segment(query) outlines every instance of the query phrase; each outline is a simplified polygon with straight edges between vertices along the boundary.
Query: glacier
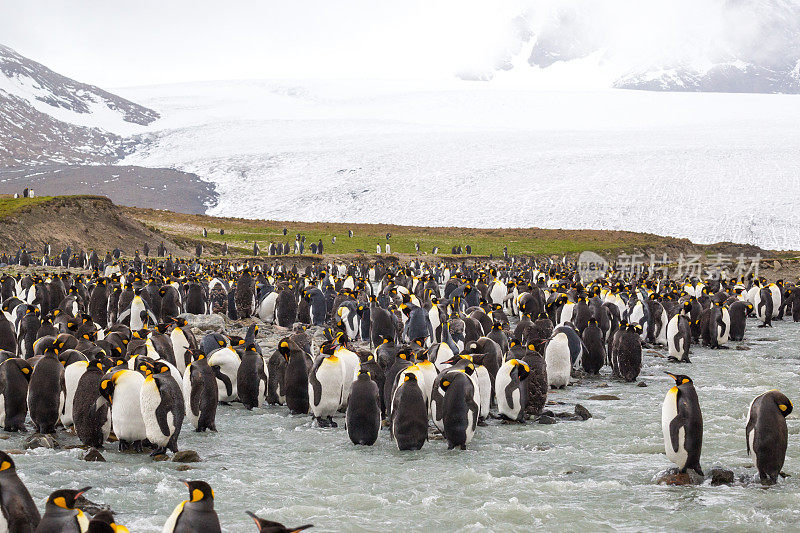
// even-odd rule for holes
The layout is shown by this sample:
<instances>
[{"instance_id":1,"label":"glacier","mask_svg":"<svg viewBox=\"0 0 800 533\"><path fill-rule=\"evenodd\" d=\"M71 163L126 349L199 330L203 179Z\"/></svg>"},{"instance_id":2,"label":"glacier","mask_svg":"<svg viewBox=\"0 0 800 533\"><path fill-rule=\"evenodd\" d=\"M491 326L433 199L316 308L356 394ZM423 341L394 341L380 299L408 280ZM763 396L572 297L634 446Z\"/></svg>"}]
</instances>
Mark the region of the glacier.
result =
<instances>
[{"instance_id":1,"label":"glacier","mask_svg":"<svg viewBox=\"0 0 800 533\"><path fill-rule=\"evenodd\" d=\"M454 80L431 82L358 80L209 82L119 89L115 92L158 111L163 117L149 126L140 147L120 164L178 168L215 184L220 200L207 211L211 215L280 220L407 224L420 226L521 227L628 230L688 238L697 243L728 241L752 244L769 249L800 249L800 218L795 197L800 188L800 97L793 95L656 92L621 90L533 90L525 85Z\"/></svg>"}]
</instances>

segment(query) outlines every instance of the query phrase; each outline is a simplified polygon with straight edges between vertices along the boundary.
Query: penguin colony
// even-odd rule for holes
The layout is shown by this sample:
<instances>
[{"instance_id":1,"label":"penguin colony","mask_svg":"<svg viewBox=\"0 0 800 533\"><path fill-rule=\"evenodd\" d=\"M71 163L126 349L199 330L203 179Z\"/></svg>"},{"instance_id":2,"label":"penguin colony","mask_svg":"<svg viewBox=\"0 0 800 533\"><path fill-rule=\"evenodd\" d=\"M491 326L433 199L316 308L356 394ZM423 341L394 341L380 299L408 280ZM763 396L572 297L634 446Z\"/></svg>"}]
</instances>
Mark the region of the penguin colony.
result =
<instances>
[{"instance_id":1,"label":"penguin colony","mask_svg":"<svg viewBox=\"0 0 800 533\"><path fill-rule=\"evenodd\" d=\"M575 371L594 375L607 364L617 379L634 383L642 367L642 346L664 346L671 362L689 363L689 347L697 343L716 349L743 338L747 316L755 316L764 328L787 315L800 322L800 300L797 285L754 278L722 280L674 280L613 274L584 286L573 264L513 260L501 266L430 264L415 259L407 264L376 262L315 264L300 271L276 261L269 263L134 257L126 261L116 251L101 261L95 253L81 254L86 272L3 273L0 277L0 423L5 431L26 431L27 418L39 433L54 433L59 427L73 428L84 445L102 448L113 434L120 450L150 451L153 456L177 451L184 421L197 432L214 431L218 406L240 401L248 410L267 404L285 406L291 413L311 415L314 425L336 427L335 416L344 412L347 435L355 445L373 445L384 425L399 450L417 450L427 444L430 424L441 433L449 449L465 449L488 416L519 424L543 411L549 390L568 386ZM666 455L684 472L691 468L701 475L702 419L699 400L691 378L676 373L661 410ZM752 400L746 426L746 447L765 485L776 481L784 462L788 435L785 419L793 404L780 391L768 391ZM183 314L221 314L238 321L252 317L285 328L287 333L271 350L257 343L258 324L251 325L243 338L210 332L197 339ZM204 482L189 482L190 498L177 508L164 531L192 531L199 519L213 523L213 492ZM41 520L74 520L78 531L88 531L88 521L71 507L79 491L55 492ZM7 490L0 471L0 491L26 494L7 459L14 480ZM272 523L253 516L261 531L280 531ZM34 521L35 505L16 506Z\"/></svg>"}]
</instances>

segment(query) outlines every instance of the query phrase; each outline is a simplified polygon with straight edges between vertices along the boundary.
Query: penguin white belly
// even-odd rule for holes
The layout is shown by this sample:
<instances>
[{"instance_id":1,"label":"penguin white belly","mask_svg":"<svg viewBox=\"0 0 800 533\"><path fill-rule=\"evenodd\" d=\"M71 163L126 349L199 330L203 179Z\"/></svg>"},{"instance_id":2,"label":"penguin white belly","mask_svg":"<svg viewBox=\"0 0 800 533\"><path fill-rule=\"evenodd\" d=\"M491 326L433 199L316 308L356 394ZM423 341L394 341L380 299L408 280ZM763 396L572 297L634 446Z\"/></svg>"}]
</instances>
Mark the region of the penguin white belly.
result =
<instances>
[{"instance_id":1,"label":"penguin white belly","mask_svg":"<svg viewBox=\"0 0 800 533\"><path fill-rule=\"evenodd\" d=\"M771 293L773 305L773 310L772 319L778 316L780 311L781 299L781 292L780 288L776 285L770 283L769 288Z\"/></svg>"},{"instance_id":2,"label":"penguin white belly","mask_svg":"<svg viewBox=\"0 0 800 533\"><path fill-rule=\"evenodd\" d=\"M8 528L8 522L3 513L1 511L0 513L0 533L8 533L9 529Z\"/></svg>"},{"instance_id":3,"label":"penguin white belly","mask_svg":"<svg viewBox=\"0 0 800 533\"><path fill-rule=\"evenodd\" d=\"M336 351L336 355L344 365L344 375L342 401L342 406L346 405L349 399L351 389L353 381L357 378L360 367L360 360L357 354L347 349L342 348Z\"/></svg>"},{"instance_id":4,"label":"penguin white belly","mask_svg":"<svg viewBox=\"0 0 800 533\"><path fill-rule=\"evenodd\" d=\"M672 421L677 415L677 401L678 387L672 387L668 392L662 407L662 428L664 440L666 456L681 469L685 466L688 459L688 453L685 448L685 427L680 427L678 431L678 450L676 452L672 445L672 440L670 430L670 425Z\"/></svg>"},{"instance_id":5,"label":"penguin white belly","mask_svg":"<svg viewBox=\"0 0 800 533\"><path fill-rule=\"evenodd\" d=\"M428 315L434 335L435 339L428 339L432 343L441 341L441 333L437 334L437 330L441 325L439 310L437 306L432 306L432 308L428 311Z\"/></svg>"},{"instance_id":6,"label":"penguin white belly","mask_svg":"<svg viewBox=\"0 0 800 533\"><path fill-rule=\"evenodd\" d=\"M683 352L682 339L678 339L678 344L675 343L675 337L678 332L678 325L679 315L675 315L670 320L666 328L666 332L668 351L668 356L673 357L678 360L682 359Z\"/></svg>"},{"instance_id":7,"label":"penguin white belly","mask_svg":"<svg viewBox=\"0 0 800 533\"><path fill-rule=\"evenodd\" d=\"M142 329L144 326L144 322L141 317L142 317L142 313L145 309L143 303L138 303L134 300L131 305L130 310L130 330L135 331Z\"/></svg>"},{"instance_id":8,"label":"penguin white belly","mask_svg":"<svg viewBox=\"0 0 800 533\"><path fill-rule=\"evenodd\" d=\"M137 372L130 371L129 375L117 382L113 397L112 410L112 421L115 434L119 439L131 442L145 439L147 435L145 424L141 414L140 399L141 386L145 378Z\"/></svg>"},{"instance_id":9,"label":"penguin white belly","mask_svg":"<svg viewBox=\"0 0 800 533\"><path fill-rule=\"evenodd\" d=\"M226 376L230 383L230 393L227 384L219 377L216 378L219 394L219 401L226 402L234 401L238 398L237 385L237 379L238 369L241 362L238 355L232 348L227 347L216 351L210 357L208 361L209 365L218 368L220 372Z\"/></svg>"},{"instance_id":10,"label":"penguin white belly","mask_svg":"<svg viewBox=\"0 0 800 533\"><path fill-rule=\"evenodd\" d=\"M573 317L574 304L570 303L565 303L562 309L560 317L559 322L556 326L561 326L566 322L571 321Z\"/></svg>"},{"instance_id":11,"label":"penguin white belly","mask_svg":"<svg viewBox=\"0 0 800 533\"><path fill-rule=\"evenodd\" d=\"M273 292L264 297L264 298L258 307L257 314L262 321L270 323L274 323L275 319L275 309L278 296L278 292Z\"/></svg>"},{"instance_id":12,"label":"penguin white belly","mask_svg":"<svg viewBox=\"0 0 800 533\"><path fill-rule=\"evenodd\" d=\"M318 368L316 374L316 378L320 385L321 389L319 397L315 397L313 386L309 382L309 396L312 400L311 405L312 411L314 416L319 418L333 416L338 410L341 404L343 394L345 377L345 366L342 362L331 363L326 360Z\"/></svg>"},{"instance_id":13,"label":"penguin white belly","mask_svg":"<svg viewBox=\"0 0 800 533\"><path fill-rule=\"evenodd\" d=\"M429 361L422 361L416 364L421 370L424 380L424 384L423 391L427 399L430 399L432 394L433 385L438 373L435 366Z\"/></svg>"},{"instance_id":14,"label":"penguin white belly","mask_svg":"<svg viewBox=\"0 0 800 533\"><path fill-rule=\"evenodd\" d=\"M475 372L479 389L479 417L488 417L491 401L491 377L485 366L481 365L476 365Z\"/></svg>"},{"instance_id":15,"label":"penguin white belly","mask_svg":"<svg viewBox=\"0 0 800 533\"><path fill-rule=\"evenodd\" d=\"M724 332L722 332L722 326L718 325L717 330L717 343L721 346L727 344L729 339L730 325L730 317L729 313L727 309L723 307L721 310L722 318L724 325Z\"/></svg>"},{"instance_id":16,"label":"penguin white belly","mask_svg":"<svg viewBox=\"0 0 800 533\"><path fill-rule=\"evenodd\" d=\"M505 362L498 371L495 378L495 395L499 414L504 415L509 418L516 419L517 411L515 410L513 405L508 405L508 404L505 392L507 387L511 383L510 372L513 366ZM512 393L512 404L514 397Z\"/></svg>"},{"instance_id":17,"label":"penguin white belly","mask_svg":"<svg viewBox=\"0 0 800 533\"><path fill-rule=\"evenodd\" d=\"M76 361L66 367L64 374L65 386L66 391L65 400L61 413L60 418L63 425L68 428L74 424L73 417L73 403L79 379L85 373L88 366L88 361Z\"/></svg>"},{"instance_id":18,"label":"penguin white belly","mask_svg":"<svg viewBox=\"0 0 800 533\"><path fill-rule=\"evenodd\" d=\"M3 393L0 393L0 426L5 426L6 413L5 410L5 397ZM1 513L0 513L1 516L3 514Z\"/></svg>"},{"instance_id":19,"label":"penguin white belly","mask_svg":"<svg viewBox=\"0 0 800 533\"><path fill-rule=\"evenodd\" d=\"M183 511L186 500L177 505L167 520L161 533L173 533L177 524L178 519Z\"/></svg>"},{"instance_id":20,"label":"penguin white belly","mask_svg":"<svg viewBox=\"0 0 800 533\"><path fill-rule=\"evenodd\" d=\"M559 333L548 343L545 352L545 359L549 386L554 387L562 387L569 384L571 368L571 356L567 336L563 333Z\"/></svg>"},{"instance_id":21,"label":"penguin white belly","mask_svg":"<svg viewBox=\"0 0 800 533\"><path fill-rule=\"evenodd\" d=\"M176 327L173 330L170 335L170 339L172 344L174 354L177 368L182 375L186 368L185 357L185 353L189 348L189 342L181 329Z\"/></svg>"},{"instance_id":22,"label":"penguin white belly","mask_svg":"<svg viewBox=\"0 0 800 533\"><path fill-rule=\"evenodd\" d=\"M452 350L448 344L443 342L440 342L437 349L435 354L435 358L433 362L439 372L445 369L451 365L444 364L445 361L448 361L453 358L454 355Z\"/></svg>"},{"instance_id":23,"label":"penguin white belly","mask_svg":"<svg viewBox=\"0 0 800 533\"><path fill-rule=\"evenodd\" d=\"M507 287L503 282L499 281L495 281L490 292L490 298L493 304L502 304L507 293Z\"/></svg>"},{"instance_id":24,"label":"penguin white belly","mask_svg":"<svg viewBox=\"0 0 800 533\"><path fill-rule=\"evenodd\" d=\"M142 385L140 400L140 408L143 421L145 426L147 439L152 443L161 447L165 447L174 431L174 423L170 429L170 435L164 435L158 422L156 416L156 410L161 402L161 397L157 387L153 379L146 379ZM171 413L168 413L167 421L171 420Z\"/></svg>"},{"instance_id":25,"label":"penguin white belly","mask_svg":"<svg viewBox=\"0 0 800 533\"><path fill-rule=\"evenodd\" d=\"M661 321L660 330L656 336L655 343L663 346L667 344L667 325L669 321L667 312L664 310L662 310L661 317Z\"/></svg>"}]
</instances>

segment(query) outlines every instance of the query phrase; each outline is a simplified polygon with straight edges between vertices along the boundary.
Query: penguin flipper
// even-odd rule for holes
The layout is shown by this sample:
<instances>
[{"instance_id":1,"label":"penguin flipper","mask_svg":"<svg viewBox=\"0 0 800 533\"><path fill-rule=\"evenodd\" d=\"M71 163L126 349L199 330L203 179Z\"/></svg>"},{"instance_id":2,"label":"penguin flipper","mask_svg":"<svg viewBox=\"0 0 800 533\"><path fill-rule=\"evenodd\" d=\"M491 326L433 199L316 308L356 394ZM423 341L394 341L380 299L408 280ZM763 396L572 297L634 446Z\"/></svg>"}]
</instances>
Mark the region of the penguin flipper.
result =
<instances>
[{"instance_id":1,"label":"penguin flipper","mask_svg":"<svg viewBox=\"0 0 800 533\"><path fill-rule=\"evenodd\" d=\"M116 325L117 324L122 324L125 319L129 318L131 311L130 307L127 309L117 317Z\"/></svg>"},{"instance_id":2,"label":"penguin flipper","mask_svg":"<svg viewBox=\"0 0 800 533\"><path fill-rule=\"evenodd\" d=\"M156 408L155 412L155 416L161 432L165 437L169 437L171 435L171 431L167 422L167 414L171 411L170 407L167 403L163 402Z\"/></svg>"},{"instance_id":3,"label":"penguin flipper","mask_svg":"<svg viewBox=\"0 0 800 533\"><path fill-rule=\"evenodd\" d=\"M679 431L685 424L685 420L682 416L678 415L670 422L670 435L672 448L675 453L678 453L679 449Z\"/></svg>"}]
</instances>

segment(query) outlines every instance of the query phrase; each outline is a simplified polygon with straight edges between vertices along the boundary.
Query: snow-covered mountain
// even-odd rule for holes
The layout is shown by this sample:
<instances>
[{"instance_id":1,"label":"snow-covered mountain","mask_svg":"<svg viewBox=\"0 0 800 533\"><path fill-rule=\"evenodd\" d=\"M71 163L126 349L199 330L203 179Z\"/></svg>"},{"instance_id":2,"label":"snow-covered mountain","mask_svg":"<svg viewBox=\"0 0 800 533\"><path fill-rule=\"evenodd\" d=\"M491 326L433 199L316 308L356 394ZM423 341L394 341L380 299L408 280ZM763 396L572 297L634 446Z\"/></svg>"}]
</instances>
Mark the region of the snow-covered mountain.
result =
<instances>
[{"instance_id":1,"label":"snow-covered mountain","mask_svg":"<svg viewBox=\"0 0 800 533\"><path fill-rule=\"evenodd\" d=\"M567 84L577 87L609 87L646 90L769 93L800 93L800 0L675 0L668 2L649 0L604 0L600 2L588 2L584 0L535 0L510 22L493 64L459 73L465 79L533 79L541 85L557 86Z\"/></svg>"},{"instance_id":2,"label":"snow-covered mountain","mask_svg":"<svg viewBox=\"0 0 800 533\"><path fill-rule=\"evenodd\" d=\"M45 163L108 163L116 161L125 154L133 142L124 138L140 131L159 117L158 113L91 85L84 84L63 76L36 62L22 56L10 48L0 45L0 166L35 165Z\"/></svg>"}]
</instances>

